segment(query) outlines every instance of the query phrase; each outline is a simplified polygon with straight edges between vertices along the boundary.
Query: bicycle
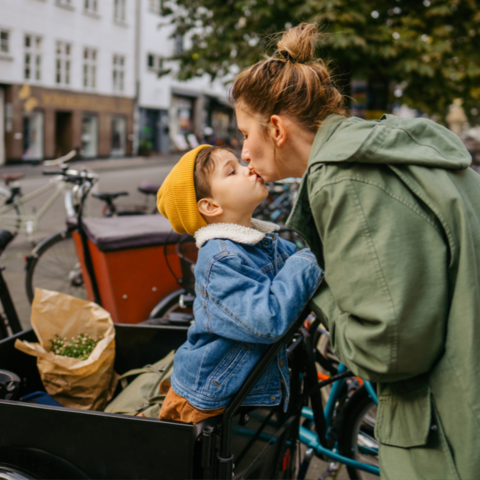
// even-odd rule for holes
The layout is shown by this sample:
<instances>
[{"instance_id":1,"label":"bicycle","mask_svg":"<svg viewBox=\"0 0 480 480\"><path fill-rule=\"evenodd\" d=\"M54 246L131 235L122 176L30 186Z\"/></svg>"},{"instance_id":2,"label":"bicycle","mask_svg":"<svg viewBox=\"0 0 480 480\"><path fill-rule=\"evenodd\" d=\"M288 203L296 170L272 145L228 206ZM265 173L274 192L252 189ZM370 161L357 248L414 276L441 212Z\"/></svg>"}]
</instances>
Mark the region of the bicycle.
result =
<instances>
[{"instance_id":1,"label":"bicycle","mask_svg":"<svg viewBox=\"0 0 480 480\"><path fill-rule=\"evenodd\" d=\"M322 395L321 402L324 406L323 414L319 414L320 399L318 400L316 414L312 408L304 407L302 411L303 423L300 427L299 435L300 441L307 448L297 476L297 480L304 480L311 461L314 456L328 462L327 470L321 478L336 477L341 465L345 463L350 480L371 480L379 476L378 457L378 442L375 438L374 431L378 401L374 385L353 376L338 360L331 352L329 346L329 334L320 325L313 315L307 328L309 332L313 329L312 341L315 346L312 357L317 365L317 370L326 371L331 375L318 373L322 393L331 386L327 396Z\"/></svg>"},{"instance_id":2,"label":"bicycle","mask_svg":"<svg viewBox=\"0 0 480 480\"><path fill-rule=\"evenodd\" d=\"M46 289L62 292L83 299L87 299L87 295L82 274L81 265L77 255L72 235L73 230L77 230L82 217L84 204L87 196L98 179L97 175L90 173L85 170L81 171L70 169L65 163L59 171L44 171L43 175L55 175L55 182L73 186L70 191L71 209L71 214L67 220L67 230L52 235L37 245L30 255L26 255L26 275L25 282L27 297L31 304L33 300L36 285Z\"/></svg>"},{"instance_id":3,"label":"bicycle","mask_svg":"<svg viewBox=\"0 0 480 480\"><path fill-rule=\"evenodd\" d=\"M24 196L18 181L25 175L21 174L4 174L2 177L8 189L0 186L0 229L11 231L15 235L19 233L23 233L27 235L28 240L32 242L34 233L37 229L40 220L55 202L60 195L65 194L65 205L68 216L74 216L72 197L72 193L67 183L63 182L60 176L55 177L45 185ZM38 211L32 214L25 214L23 208L25 204L50 191L52 192L51 196L45 202ZM57 166L61 164L65 164L75 157L77 151L73 150L66 155L54 160L44 162L44 166Z\"/></svg>"},{"instance_id":4,"label":"bicycle","mask_svg":"<svg viewBox=\"0 0 480 480\"><path fill-rule=\"evenodd\" d=\"M153 214L157 214L158 212L156 205L152 208L149 209L148 203L149 197L154 196L155 198L161 185L146 180L142 180L137 188L139 192L145 195L145 205L122 206L120 207L114 203L114 200L122 196L126 196L130 195L127 191L123 191L111 193L105 192L93 193L92 196L93 197L106 203L105 204L102 209L102 215L106 217L138 215Z\"/></svg>"}]
</instances>

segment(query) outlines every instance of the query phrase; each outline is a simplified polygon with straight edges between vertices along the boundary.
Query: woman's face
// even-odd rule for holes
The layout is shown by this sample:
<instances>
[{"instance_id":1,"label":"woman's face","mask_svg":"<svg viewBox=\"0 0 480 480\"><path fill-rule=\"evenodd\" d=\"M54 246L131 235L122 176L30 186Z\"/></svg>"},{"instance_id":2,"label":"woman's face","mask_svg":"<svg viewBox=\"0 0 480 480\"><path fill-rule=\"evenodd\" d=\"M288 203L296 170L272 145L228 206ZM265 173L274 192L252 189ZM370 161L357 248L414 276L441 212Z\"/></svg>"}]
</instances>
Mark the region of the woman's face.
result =
<instances>
[{"instance_id":1,"label":"woman's face","mask_svg":"<svg viewBox=\"0 0 480 480\"><path fill-rule=\"evenodd\" d=\"M265 182L270 182L280 180L280 176L275 164L274 147L273 141L269 136L256 117L248 113L239 105L236 108L236 113L238 128L244 137L244 141L241 154L242 160L249 163L249 168L254 170Z\"/></svg>"}]
</instances>

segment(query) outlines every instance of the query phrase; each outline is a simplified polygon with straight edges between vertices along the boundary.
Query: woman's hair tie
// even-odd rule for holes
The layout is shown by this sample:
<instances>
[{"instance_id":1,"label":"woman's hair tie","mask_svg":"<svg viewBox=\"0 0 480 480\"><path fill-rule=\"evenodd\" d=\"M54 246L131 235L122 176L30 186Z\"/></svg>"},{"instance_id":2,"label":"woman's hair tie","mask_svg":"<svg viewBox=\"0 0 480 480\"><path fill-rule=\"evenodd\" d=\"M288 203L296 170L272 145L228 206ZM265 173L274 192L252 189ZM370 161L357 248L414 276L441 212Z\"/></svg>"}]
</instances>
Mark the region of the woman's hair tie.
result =
<instances>
[{"instance_id":1,"label":"woman's hair tie","mask_svg":"<svg viewBox=\"0 0 480 480\"><path fill-rule=\"evenodd\" d=\"M298 63L305 64L305 62L301 62L299 61L295 58L290 55L288 51L284 50L281 50L280 53L282 56L284 60L289 61L294 64L298 61Z\"/></svg>"}]
</instances>

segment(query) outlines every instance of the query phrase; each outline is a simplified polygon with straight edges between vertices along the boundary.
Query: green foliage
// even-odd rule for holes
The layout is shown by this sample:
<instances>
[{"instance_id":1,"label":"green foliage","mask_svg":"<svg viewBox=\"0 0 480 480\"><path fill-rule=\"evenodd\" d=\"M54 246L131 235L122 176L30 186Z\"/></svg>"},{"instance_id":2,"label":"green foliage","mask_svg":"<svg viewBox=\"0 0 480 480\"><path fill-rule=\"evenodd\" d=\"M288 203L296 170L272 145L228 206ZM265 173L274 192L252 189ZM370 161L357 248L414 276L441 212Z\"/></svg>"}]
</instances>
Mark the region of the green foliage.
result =
<instances>
[{"instance_id":1,"label":"green foliage","mask_svg":"<svg viewBox=\"0 0 480 480\"><path fill-rule=\"evenodd\" d=\"M57 334L52 338L50 340L51 344L50 351L57 355L66 356L83 360L87 360L97 344L103 337L99 339L91 337L84 333L80 333L78 336L70 339L62 338Z\"/></svg>"},{"instance_id":2,"label":"green foliage","mask_svg":"<svg viewBox=\"0 0 480 480\"><path fill-rule=\"evenodd\" d=\"M175 34L188 34L192 42L190 47L174 58L180 61L180 79L187 79L207 73L213 79L231 72L232 65L242 69L260 60L264 53L272 53L276 50L271 35L304 21L317 21L324 35L317 54L332 63L339 84L347 85L353 76L388 79L400 84L403 95L399 100L403 103L431 114L445 115L454 99L462 98L467 116L476 117L480 108L480 13L477 0L227 0L176 0L176 6L165 4L163 14L170 15L175 28Z\"/></svg>"}]
</instances>

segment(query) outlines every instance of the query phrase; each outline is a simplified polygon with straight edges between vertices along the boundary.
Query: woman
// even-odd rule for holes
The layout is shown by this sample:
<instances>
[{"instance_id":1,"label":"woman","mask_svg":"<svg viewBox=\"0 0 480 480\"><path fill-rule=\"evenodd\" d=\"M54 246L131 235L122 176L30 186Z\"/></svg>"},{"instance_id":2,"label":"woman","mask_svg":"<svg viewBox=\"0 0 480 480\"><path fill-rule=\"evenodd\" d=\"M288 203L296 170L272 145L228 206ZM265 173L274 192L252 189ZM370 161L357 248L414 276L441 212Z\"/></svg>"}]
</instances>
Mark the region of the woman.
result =
<instances>
[{"instance_id":1,"label":"woman","mask_svg":"<svg viewBox=\"0 0 480 480\"><path fill-rule=\"evenodd\" d=\"M313 58L317 33L315 25L303 24L287 31L278 44L278 52L238 74L230 93L236 109L238 125L245 138L241 157L267 182L293 176L303 177L296 204L287 224L305 238L327 275L311 306L330 330L332 347L338 358L358 376L377 383L379 398L376 433L380 446L380 468L383 479L474 479L480 476L480 383L476 369L480 362L480 177L468 167L472 160L459 138L445 128L425 119L404 120L388 114L377 122L348 117L342 97L323 62Z\"/></svg>"}]
</instances>

